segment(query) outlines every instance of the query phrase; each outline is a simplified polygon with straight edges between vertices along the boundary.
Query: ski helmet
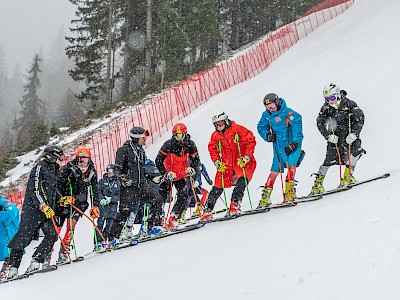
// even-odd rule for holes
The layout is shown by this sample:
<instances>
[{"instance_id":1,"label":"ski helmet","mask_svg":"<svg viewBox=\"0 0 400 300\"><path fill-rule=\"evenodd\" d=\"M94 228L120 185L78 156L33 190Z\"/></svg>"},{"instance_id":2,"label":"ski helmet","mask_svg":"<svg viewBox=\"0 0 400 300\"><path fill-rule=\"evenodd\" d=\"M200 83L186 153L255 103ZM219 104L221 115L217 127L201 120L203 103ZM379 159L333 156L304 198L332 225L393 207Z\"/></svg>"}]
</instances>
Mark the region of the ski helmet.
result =
<instances>
[{"instance_id":1,"label":"ski helmet","mask_svg":"<svg viewBox=\"0 0 400 300\"><path fill-rule=\"evenodd\" d=\"M341 99L340 88L340 87L333 83L329 83L331 84L325 86L323 90L323 97L324 97L326 102L332 101L339 100Z\"/></svg>"},{"instance_id":2,"label":"ski helmet","mask_svg":"<svg viewBox=\"0 0 400 300\"><path fill-rule=\"evenodd\" d=\"M177 123L173 126L172 131L173 135L180 139L184 138L187 133L187 128L185 124L181 123Z\"/></svg>"},{"instance_id":3,"label":"ski helmet","mask_svg":"<svg viewBox=\"0 0 400 300\"><path fill-rule=\"evenodd\" d=\"M133 139L138 139L144 137L148 137L150 135L148 131L141 127L135 126L137 127L133 127L130 131L130 137Z\"/></svg>"},{"instance_id":4,"label":"ski helmet","mask_svg":"<svg viewBox=\"0 0 400 300\"><path fill-rule=\"evenodd\" d=\"M49 162L54 164L59 159L64 155L63 149L59 146L53 145L52 146L48 146L44 149L43 153L43 157L49 161Z\"/></svg>"},{"instance_id":5,"label":"ski helmet","mask_svg":"<svg viewBox=\"0 0 400 300\"><path fill-rule=\"evenodd\" d=\"M116 165L114 164L109 164L108 166L107 164L106 171L108 173L115 173L116 171Z\"/></svg>"},{"instance_id":6,"label":"ski helmet","mask_svg":"<svg viewBox=\"0 0 400 300\"><path fill-rule=\"evenodd\" d=\"M228 116L225 112L221 112L216 114L212 117L212 121L214 124L219 121L224 121L227 125L227 121L229 120Z\"/></svg>"},{"instance_id":7,"label":"ski helmet","mask_svg":"<svg viewBox=\"0 0 400 300\"><path fill-rule=\"evenodd\" d=\"M274 103L277 107L280 103L280 101L278 95L275 93L269 93L263 97L263 103L264 105L268 105Z\"/></svg>"},{"instance_id":8,"label":"ski helmet","mask_svg":"<svg viewBox=\"0 0 400 300\"><path fill-rule=\"evenodd\" d=\"M89 148L83 147L81 147L76 150L76 157L81 158L89 158L91 157L91 153Z\"/></svg>"}]
</instances>

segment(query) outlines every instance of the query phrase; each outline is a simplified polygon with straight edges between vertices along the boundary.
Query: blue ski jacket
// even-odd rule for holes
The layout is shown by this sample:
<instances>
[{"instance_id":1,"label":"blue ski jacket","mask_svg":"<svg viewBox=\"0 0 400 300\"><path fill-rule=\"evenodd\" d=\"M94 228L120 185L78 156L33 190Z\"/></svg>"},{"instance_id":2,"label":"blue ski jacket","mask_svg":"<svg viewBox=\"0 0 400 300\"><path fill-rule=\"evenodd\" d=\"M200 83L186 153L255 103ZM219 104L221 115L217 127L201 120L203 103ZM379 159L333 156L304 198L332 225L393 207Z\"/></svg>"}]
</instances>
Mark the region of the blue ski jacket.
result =
<instances>
[{"instance_id":1,"label":"blue ski jacket","mask_svg":"<svg viewBox=\"0 0 400 300\"><path fill-rule=\"evenodd\" d=\"M9 248L6 247L10 241L14 236L20 224L19 211L18 207L11 202L7 200L4 196L0 196L0 261L2 261L9 256Z\"/></svg>"},{"instance_id":2,"label":"blue ski jacket","mask_svg":"<svg viewBox=\"0 0 400 300\"><path fill-rule=\"evenodd\" d=\"M263 139L267 142L267 135L274 132L276 133L276 142L274 142L274 156L271 171L278 172L283 172L284 167L289 167L297 164L300 155L303 137L302 126L302 116L291 108L287 107L285 100L279 97L280 103L280 109L275 112L270 113L268 110L264 111L258 123L257 128L258 132ZM289 144L294 142L298 143L298 146L296 150L288 155L285 154L284 148Z\"/></svg>"}]
</instances>

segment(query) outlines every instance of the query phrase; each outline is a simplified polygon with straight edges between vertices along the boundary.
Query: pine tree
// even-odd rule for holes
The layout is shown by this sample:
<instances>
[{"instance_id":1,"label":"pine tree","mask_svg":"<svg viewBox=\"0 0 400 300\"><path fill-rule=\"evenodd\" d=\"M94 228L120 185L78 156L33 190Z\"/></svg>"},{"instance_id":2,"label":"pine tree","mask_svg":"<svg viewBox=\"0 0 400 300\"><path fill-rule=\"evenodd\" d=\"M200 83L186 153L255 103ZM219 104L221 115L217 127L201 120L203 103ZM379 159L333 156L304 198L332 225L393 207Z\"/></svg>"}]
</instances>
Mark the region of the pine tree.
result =
<instances>
[{"instance_id":1,"label":"pine tree","mask_svg":"<svg viewBox=\"0 0 400 300\"><path fill-rule=\"evenodd\" d=\"M21 116L16 121L15 127L17 131L17 138L18 148L23 151L28 151L33 149L38 146L42 145L42 141L47 139L47 137L31 138L36 135L36 130L43 130L44 125L42 115L43 102L39 97L37 92L40 86L39 74L41 71L39 67L40 59L36 53L28 77L28 82L24 87L24 94L20 103L22 109L20 112Z\"/></svg>"},{"instance_id":2,"label":"pine tree","mask_svg":"<svg viewBox=\"0 0 400 300\"><path fill-rule=\"evenodd\" d=\"M68 90L58 108L57 124L61 126L65 126L73 128L78 128L83 123L85 116L82 104L77 98L72 91L73 90Z\"/></svg>"},{"instance_id":3,"label":"pine tree","mask_svg":"<svg viewBox=\"0 0 400 300\"><path fill-rule=\"evenodd\" d=\"M69 44L66 50L68 57L73 59L75 66L69 72L70 76L77 81L83 81L86 85L86 89L79 94L78 98L83 101L88 101L94 110L99 106L101 101L104 101L104 97L107 83L106 76L106 70L107 56L104 54L107 50L108 8L110 0L70 0L71 3L77 6L76 15L78 19L72 20L73 28L69 28L75 35L66 38Z\"/></svg>"}]
</instances>

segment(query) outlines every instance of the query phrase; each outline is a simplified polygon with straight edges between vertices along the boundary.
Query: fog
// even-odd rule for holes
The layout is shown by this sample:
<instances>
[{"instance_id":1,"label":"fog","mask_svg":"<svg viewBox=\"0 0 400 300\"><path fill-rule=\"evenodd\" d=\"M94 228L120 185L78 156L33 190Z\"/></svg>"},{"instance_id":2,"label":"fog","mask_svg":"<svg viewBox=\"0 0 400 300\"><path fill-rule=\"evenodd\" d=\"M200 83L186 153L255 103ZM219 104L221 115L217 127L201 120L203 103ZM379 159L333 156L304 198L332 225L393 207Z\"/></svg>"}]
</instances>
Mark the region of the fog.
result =
<instances>
[{"instance_id":1,"label":"fog","mask_svg":"<svg viewBox=\"0 0 400 300\"><path fill-rule=\"evenodd\" d=\"M27 69L32 62L34 54L42 51L42 54L46 56L51 47L53 41L56 37L62 25L67 33L70 22L74 17L75 7L67 0L0 0L0 45L3 49L9 75L18 63L20 65L22 73Z\"/></svg>"}]
</instances>

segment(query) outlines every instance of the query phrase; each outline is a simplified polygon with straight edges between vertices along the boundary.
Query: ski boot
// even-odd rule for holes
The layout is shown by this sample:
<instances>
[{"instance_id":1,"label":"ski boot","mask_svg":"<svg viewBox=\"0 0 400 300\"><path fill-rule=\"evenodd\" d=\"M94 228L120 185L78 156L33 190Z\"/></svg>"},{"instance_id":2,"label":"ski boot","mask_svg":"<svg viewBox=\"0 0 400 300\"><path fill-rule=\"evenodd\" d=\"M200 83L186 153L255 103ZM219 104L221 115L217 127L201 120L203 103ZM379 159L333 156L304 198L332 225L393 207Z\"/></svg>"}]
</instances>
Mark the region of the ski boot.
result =
<instances>
[{"instance_id":1,"label":"ski boot","mask_svg":"<svg viewBox=\"0 0 400 300\"><path fill-rule=\"evenodd\" d=\"M175 229L177 227L178 223L176 216L173 214L172 213L168 219L165 224L165 228L166 230Z\"/></svg>"},{"instance_id":2,"label":"ski boot","mask_svg":"<svg viewBox=\"0 0 400 300\"><path fill-rule=\"evenodd\" d=\"M200 216L200 221L202 222L209 221L213 219L213 215L211 210L207 209L203 211L203 213L201 217Z\"/></svg>"},{"instance_id":3,"label":"ski boot","mask_svg":"<svg viewBox=\"0 0 400 300\"><path fill-rule=\"evenodd\" d=\"M133 226L125 226L124 229L124 233L121 239L123 240L127 240L128 241L132 239L133 239L134 235L133 234Z\"/></svg>"},{"instance_id":4,"label":"ski boot","mask_svg":"<svg viewBox=\"0 0 400 300\"><path fill-rule=\"evenodd\" d=\"M110 241L109 242L109 246L112 248L114 248L118 246L119 243L120 245L120 242L118 238L114 238Z\"/></svg>"},{"instance_id":5,"label":"ski boot","mask_svg":"<svg viewBox=\"0 0 400 300\"><path fill-rule=\"evenodd\" d=\"M164 230L162 227L163 226L157 226L153 227L148 233L147 236L150 237L157 236L161 234Z\"/></svg>"},{"instance_id":6,"label":"ski boot","mask_svg":"<svg viewBox=\"0 0 400 300\"><path fill-rule=\"evenodd\" d=\"M185 208L184 211L182 213L180 218L176 220L178 221L178 223L182 225L182 224L186 224L187 223L186 214L187 210Z\"/></svg>"},{"instance_id":7,"label":"ski boot","mask_svg":"<svg viewBox=\"0 0 400 300\"><path fill-rule=\"evenodd\" d=\"M284 203L288 203L292 206L294 206L297 204L294 202L296 198L296 191L295 187L296 183L294 180L287 180L285 183L285 196Z\"/></svg>"},{"instance_id":8,"label":"ski boot","mask_svg":"<svg viewBox=\"0 0 400 300\"><path fill-rule=\"evenodd\" d=\"M18 269L16 267L8 266L0 273L0 281L3 281L15 278L16 277L20 274L18 274Z\"/></svg>"},{"instance_id":9,"label":"ski boot","mask_svg":"<svg viewBox=\"0 0 400 300\"><path fill-rule=\"evenodd\" d=\"M261 209L266 208L271 205L271 202L270 197L272 193L273 189L272 188L264 187L263 191L262 192L261 199L257 208L257 209Z\"/></svg>"},{"instance_id":10,"label":"ski boot","mask_svg":"<svg viewBox=\"0 0 400 300\"><path fill-rule=\"evenodd\" d=\"M356 179L353 177L353 173L355 168L355 166L346 166L343 176L343 177L338 188L344 188L356 183Z\"/></svg>"},{"instance_id":11,"label":"ski boot","mask_svg":"<svg viewBox=\"0 0 400 300\"><path fill-rule=\"evenodd\" d=\"M315 179L314 184L310 193L309 196L317 195L321 194L325 192L325 190L323 186L323 182L325 178L325 175L315 174L316 175Z\"/></svg>"},{"instance_id":12,"label":"ski boot","mask_svg":"<svg viewBox=\"0 0 400 300\"><path fill-rule=\"evenodd\" d=\"M41 264L36 259L32 259L29 266L28 267L26 272L31 273L29 272L33 272L39 270L40 270Z\"/></svg>"},{"instance_id":13,"label":"ski boot","mask_svg":"<svg viewBox=\"0 0 400 300\"><path fill-rule=\"evenodd\" d=\"M227 216L231 216L235 215L240 214L241 211L240 204L239 202L231 201L228 213L227 212Z\"/></svg>"},{"instance_id":14,"label":"ski boot","mask_svg":"<svg viewBox=\"0 0 400 300\"><path fill-rule=\"evenodd\" d=\"M202 215L203 211L203 207L200 203L194 211L191 217L191 218L195 218L201 215Z\"/></svg>"}]
</instances>

